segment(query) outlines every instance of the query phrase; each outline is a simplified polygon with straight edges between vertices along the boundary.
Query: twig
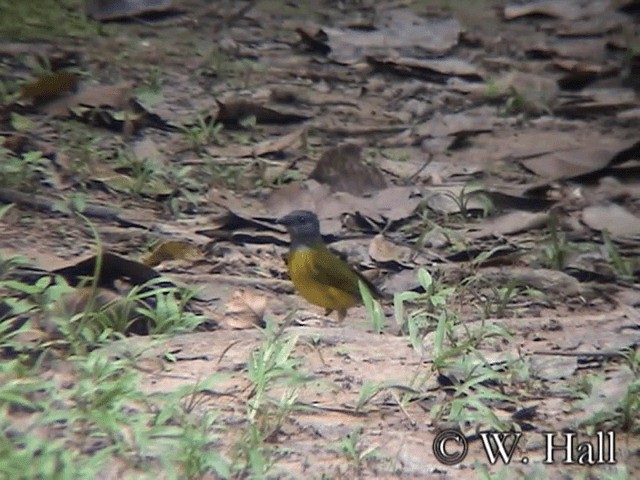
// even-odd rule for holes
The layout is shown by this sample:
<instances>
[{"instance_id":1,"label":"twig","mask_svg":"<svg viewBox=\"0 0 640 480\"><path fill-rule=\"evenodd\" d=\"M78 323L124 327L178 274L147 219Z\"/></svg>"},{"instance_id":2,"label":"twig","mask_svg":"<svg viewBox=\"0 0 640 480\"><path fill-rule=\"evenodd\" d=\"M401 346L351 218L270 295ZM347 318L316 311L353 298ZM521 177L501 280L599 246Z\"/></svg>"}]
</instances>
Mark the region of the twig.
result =
<instances>
[{"instance_id":1,"label":"twig","mask_svg":"<svg viewBox=\"0 0 640 480\"><path fill-rule=\"evenodd\" d=\"M623 353L619 351L588 352L574 352L560 351L556 352L550 351L534 351L533 354L536 355L551 356L574 357L589 357L612 358L623 358L625 357Z\"/></svg>"}]
</instances>

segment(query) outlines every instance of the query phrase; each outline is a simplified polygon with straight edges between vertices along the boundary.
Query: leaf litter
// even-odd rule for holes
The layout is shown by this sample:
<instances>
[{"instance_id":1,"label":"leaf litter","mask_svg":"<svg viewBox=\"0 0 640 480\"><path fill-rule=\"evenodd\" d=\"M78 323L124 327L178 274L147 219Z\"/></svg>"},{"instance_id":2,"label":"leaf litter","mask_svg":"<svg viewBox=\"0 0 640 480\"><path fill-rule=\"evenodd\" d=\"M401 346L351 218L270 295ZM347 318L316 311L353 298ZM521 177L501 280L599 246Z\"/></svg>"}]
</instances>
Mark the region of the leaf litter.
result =
<instances>
[{"instance_id":1,"label":"leaf litter","mask_svg":"<svg viewBox=\"0 0 640 480\"><path fill-rule=\"evenodd\" d=\"M216 372L240 371L263 339L256 327L273 318L282 325L294 309L296 317L319 316L319 327L287 326L287 331L300 337L293 354L302 360L301 368L317 379L296 399L305 410L293 412L273 442L290 453L276 462L292 478L308 474L304 463L313 460L315 475L382 478L440 475L462 479L462 470L440 465L429 452L441 420L431 413L451 395L440 380L465 381L457 368L432 369L436 331L431 328L418 349L401 333L388 305L384 335L374 333L363 309L353 309L344 325L335 325L293 292L283 260L289 238L273 220L299 207L317 211L326 240L359 268L378 268L386 293L425 292L415 273L419 265L458 290L450 305L459 309L462 321L451 334L454 339L485 324L508 329L511 341L481 341L475 353L495 370L522 360L530 379L502 378L496 387L512 399L489 404L497 417L510 419L515 409L534 408L533 418L526 421L535 432L580 429L621 399L631 379L620 357L626 348L637 348L640 197L638 177L638 96L633 74L639 35L635 10L603 2L489 2L477 19L447 1L426 7L419 2L326 3L320 16L284 2L264 2L230 16L227 8L195 0L184 4L191 29L179 17L158 27L136 22L119 26L127 41L107 36L82 46L81 69L96 81L42 88L37 81L9 86L17 101L0 106L1 144L11 146L19 125L1 120L17 113L32 121L22 148L11 148L18 161L38 141L49 146L48 156L63 158L62 147L75 142L69 118L85 122L74 127L95 136L107 127L113 134L65 152L69 159L61 163L74 179L88 169L81 195L107 249L135 258L152 241L160 241L158 272L203 289L197 304L215 323L215 331L177 335L154 346L144 337L131 336L104 349L148 349L144 359L155 370L144 379L145 392L172 391ZM71 264L94 249L93 239L76 220L71 209L53 208L55 201L70 205L80 184L47 182L40 172L26 180L24 192L11 192L11 184L0 183L0 200L18 205L1 220L0 251L5 257L18 251L39 260L41 268L66 258ZM236 377L216 387L230 402L221 414L225 422L242 423L244 379ZM360 446L379 455L350 464L334 445L354 431L361 431ZM630 443L619 452L631 474L638 471L637 436L616 432ZM10 52L11 78L27 78L22 58L37 54L35 46ZM579 401L566 394L576 384L597 376L602 381ZM360 391L369 383L384 382L381 393L357 411ZM133 98L135 91L157 92L157 116ZM126 170L118 165L118 146L134 153ZM473 447L462 465L471 469L484 460ZM530 457L542 458L543 446L532 441L526 448ZM158 51L156 72L146 59L151 46ZM216 448L229 453L233 439L229 434ZM398 392L418 391L413 401L401 402ZM111 186L104 174L132 179ZM105 152L104 158L86 161L86 152ZM178 358L167 374L167 351ZM219 401L213 399L198 408L217 409ZM532 470L525 464L512 467L521 475ZM548 476L562 475L558 467L548 466ZM18 104L41 97L33 108ZM16 174L7 167L0 182ZM106 64L118 75L102 73Z\"/></svg>"}]
</instances>

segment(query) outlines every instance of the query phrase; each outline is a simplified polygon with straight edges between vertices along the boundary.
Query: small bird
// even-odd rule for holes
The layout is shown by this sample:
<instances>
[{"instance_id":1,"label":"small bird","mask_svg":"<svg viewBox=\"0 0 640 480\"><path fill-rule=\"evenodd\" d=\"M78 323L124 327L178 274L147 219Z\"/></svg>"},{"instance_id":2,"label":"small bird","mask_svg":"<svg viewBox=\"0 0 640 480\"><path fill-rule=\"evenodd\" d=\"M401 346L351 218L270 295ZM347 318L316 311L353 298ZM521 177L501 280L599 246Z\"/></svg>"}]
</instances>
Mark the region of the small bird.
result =
<instances>
[{"instance_id":1,"label":"small bird","mask_svg":"<svg viewBox=\"0 0 640 480\"><path fill-rule=\"evenodd\" d=\"M279 224L285 225L291 237L290 249L287 261L289 275L297 291L309 302L326 309L325 314L329 315L333 310L337 310L339 322L343 321L348 309L362 303L358 280L363 281L374 297L380 298L381 294L367 279L358 273L326 247L322 239L318 217L313 212L304 210L296 210L277 220Z\"/></svg>"}]
</instances>

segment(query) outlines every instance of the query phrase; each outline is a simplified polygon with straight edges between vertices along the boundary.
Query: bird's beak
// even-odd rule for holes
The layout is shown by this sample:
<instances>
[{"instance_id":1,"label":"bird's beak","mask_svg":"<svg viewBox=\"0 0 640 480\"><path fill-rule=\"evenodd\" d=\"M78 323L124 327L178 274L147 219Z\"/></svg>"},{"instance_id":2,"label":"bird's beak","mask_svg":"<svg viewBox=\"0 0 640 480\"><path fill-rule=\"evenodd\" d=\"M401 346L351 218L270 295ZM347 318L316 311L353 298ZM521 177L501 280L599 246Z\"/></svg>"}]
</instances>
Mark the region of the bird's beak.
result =
<instances>
[{"instance_id":1,"label":"bird's beak","mask_svg":"<svg viewBox=\"0 0 640 480\"><path fill-rule=\"evenodd\" d=\"M286 215L277 219L276 220L276 224L278 224L286 226L290 225L291 221L291 219L290 215Z\"/></svg>"}]
</instances>

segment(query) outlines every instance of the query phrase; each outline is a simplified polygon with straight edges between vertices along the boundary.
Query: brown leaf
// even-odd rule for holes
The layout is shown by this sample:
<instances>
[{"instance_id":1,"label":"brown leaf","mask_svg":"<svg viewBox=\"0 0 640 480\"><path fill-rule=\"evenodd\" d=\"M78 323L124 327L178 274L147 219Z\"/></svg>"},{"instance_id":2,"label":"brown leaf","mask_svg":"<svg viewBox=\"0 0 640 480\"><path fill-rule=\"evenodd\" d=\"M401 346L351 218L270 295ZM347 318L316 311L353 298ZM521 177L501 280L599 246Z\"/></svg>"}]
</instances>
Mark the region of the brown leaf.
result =
<instances>
[{"instance_id":1,"label":"brown leaf","mask_svg":"<svg viewBox=\"0 0 640 480\"><path fill-rule=\"evenodd\" d=\"M223 147L207 147L206 152L214 156L229 157L257 157L282 151L300 144L302 137L307 128L304 127L279 137L263 141L255 145L231 145Z\"/></svg>"},{"instance_id":2,"label":"brown leaf","mask_svg":"<svg viewBox=\"0 0 640 480\"><path fill-rule=\"evenodd\" d=\"M454 77L461 78L470 81L481 81L483 77L477 68L465 61L457 58L437 59L406 58L392 58L368 56L367 59L368 63L381 72L388 72L403 76L415 77L436 83L446 83L450 77Z\"/></svg>"},{"instance_id":3,"label":"brown leaf","mask_svg":"<svg viewBox=\"0 0 640 480\"><path fill-rule=\"evenodd\" d=\"M519 161L523 166L538 175L551 179L557 179L570 178L576 180L589 177L600 176L606 173L606 168L619 165L640 155L640 142L635 143L627 148L623 148L624 143L612 138L601 138L595 135L589 142L594 144L580 148L569 148L556 151L530 155L531 158Z\"/></svg>"},{"instance_id":4,"label":"brown leaf","mask_svg":"<svg viewBox=\"0 0 640 480\"><path fill-rule=\"evenodd\" d=\"M21 98L30 99L35 104L40 104L44 103L71 91L75 91L78 85L78 75L72 72L62 70L41 77L34 81L23 86L21 93Z\"/></svg>"},{"instance_id":5,"label":"brown leaf","mask_svg":"<svg viewBox=\"0 0 640 480\"><path fill-rule=\"evenodd\" d=\"M225 101L224 103L216 100L219 108L215 121L223 124L227 127L239 127L243 121L250 117L255 117L257 124L285 124L298 123L306 120L311 117L294 113L283 113L247 100L242 99Z\"/></svg>"},{"instance_id":6,"label":"brown leaf","mask_svg":"<svg viewBox=\"0 0 640 480\"><path fill-rule=\"evenodd\" d=\"M173 240L175 241L166 241L161 243L151 252L143 257L140 262L152 267L169 260L197 260L203 258L202 252L195 246L188 242Z\"/></svg>"},{"instance_id":7,"label":"brown leaf","mask_svg":"<svg viewBox=\"0 0 640 480\"><path fill-rule=\"evenodd\" d=\"M348 192L354 195L360 195L386 188L386 183L383 173L375 166L366 164L361 157L361 147L354 144L343 144L325 151L312 172L309 178L328 185L334 191L341 191Z\"/></svg>"},{"instance_id":8,"label":"brown leaf","mask_svg":"<svg viewBox=\"0 0 640 480\"><path fill-rule=\"evenodd\" d=\"M243 290L237 290L226 304L226 312L224 317L221 321L221 325L227 328L236 329L247 329L262 325L264 322L264 315L267 303L267 298L261 294Z\"/></svg>"},{"instance_id":9,"label":"brown leaf","mask_svg":"<svg viewBox=\"0 0 640 480\"><path fill-rule=\"evenodd\" d=\"M282 217L293 210L293 205L297 208L315 211L325 198L331 194L330 189L325 185L319 183L314 180L309 180L304 182L293 182L282 187L274 191L266 200L265 205L268 212L276 218Z\"/></svg>"},{"instance_id":10,"label":"brown leaf","mask_svg":"<svg viewBox=\"0 0 640 480\"><path fill-rule=\"evenodd\" d=\"M606 205L596 205L585 208L582 213L582 221L594 230L602 231L606 230L614 237L627 237L640 235L640 218L634 215L625 208L614 203Z\"/></svg>"},{"instance_id":11,"label":"brown leaf","mask_svg":"<svg viewBox=\"0 0 640 480\"><path fill-rule=\"evenodd\" d=\"M587 15L587 13L601 13L606 10L607 6L592 5L591 8L585 8L585 5L578 2L572 2L552 0L538 0L520 4L513 4L509 5L504 8L504 15L505 19L510 20L527 16L538 16L540 15L568 20L575 20Z\"/></svg>"},{"instance_id":12,"label":"brown leaf","mask_svg":"<svg viewBox=\"0 0 640 480\"><path fill-rule=\"evenodd\" d=\"M83 106L92 108L106 107L118 110L122 110L126 108L131 94L132 86L130 83L123 83L118 85L100 86L88 86L77 93L60 99L42 107L42 110L47 114L58 117L66 117L72 115L74 108Z\"/></svg>"},{"instance_id":13,"label":"brown leaf","mask_svg":"<svg viewBox=\"0 0 640 480\"><path fill-rule=\"evenodd\" d=\"M323 32L329 37L327 43L330 48L329 58L339 63L346 64L352 64L360 61L365 57L371 55L381 55L385 56L399 52L410 55L416 55L433 54L442 55L450 50L457 44L461 28L459 22L453 17L438 18L434 17L430 18L419 16L410 9L394 9L385 11L383 15L377 16L373 28L368 29L348 28L343 29L323 27Z\"/></svg>"},{"instance_id":14,"label":"brown leaf","mask_svg":"<svg viewBox=\"0 0 640 480\"><path fill-rule=\"evenodd\" d=\"M377 234L371 241L369 245L369 256L374 260L381 263L392 262L401 264L408 261L408 260L411 255L411 250L410 248L397 245L385 238L382 234Z\"/></svg>"},{"instance_id":15,"label":"brown leaf","mask_svg":"<svg viewBox=\"0 0 640 480\"><path fill-rule=\"evenodd\" d=\"M509 235L541 228L547 225L549 214L545 212L534 213L530 212L516 211L491 219L483 224L481 230L468 234L472 238L483 238L491 236L496 236Z\"/></svg>"},{"instance_id":16,"label":"brown leaf","mask_svg":"<svg viewBox=\"0 0 640 480\"><path fill-rule=\"evenodd\" d=\"M303 44L307 46L307 48L314 52L324 55L328 55L331 51L331 47L327 45L328 37L324 31L320 30L317 31L313 34L307 33L304 29L300 28L296 28L296 32L300 35L300 38Z\"/></svg>"},{"instance_id":17,"label":"brown leaf","mask_svg":"<svg viewBox=\"0 0 640 480\"><path fill-rule=\"evenodd\" d=\"M331 192L325 187L314 180L308 180L300 184L293 184L272 193L265 203L269 215L276 218L299 208L306 208L315 212L321 220L323 225L323 233L332 234L339 232L342 228L342 223L340 219L343 214L351 214L358 213L372 222L379 225L383 225L388 221L395 221L406 218L412 214L423 198L415 187L400 187L394 186L382 189L366 197L355 196L345 192Z\"/></svg>"},{"instance_id":18,"label":"brown leaf","mask_svg":"<svg viewBox=\"0 0 640 480\"><path fill-rule=\"evenodd\" d=\"M172 9L173 0L86 0L85 5L85 11L86 15L98 21L113 20L153 13L163 13L167 14L177 10Z\"/></svg>"},{"instance_id":19,"label":"brown leaf","mask_svg":"<svg viewBox=\"0 0 640 480\"><path fill-rule=\"evenodd\" d=\"M147 335L149 331L149 320L144 318L136 310L143 305L137 302L133 302L110 290L102 288L95 290L86 286L63 295L54 307L53 311L44 320L41 326L48 334L58 338L64 336L59 330L56 318L62 318L67 319L84 312L96 313L101 312L115 323L120 323L126 319L127 327L123 333L141 335ZM104 328L100 325L92 325L96 328Z\"/></svg>"},{"instance_id":20,"label":"brown leaf","mask_svg":"<svg viewBox=\"0 0 640 480\"><path fill-rule=\"evenodd\" d=\"M519 161L523 166L537 175L547 178L560 179L580 175L602 169L608 165L612 157L611 151L603 149L594 149L589 147L569 150L561 150L548 153L529 159Z\"/></svg>"},{"instance_id":21,"label":"brown leaf","mask_svg":"<svg viewBox=\"0 0 640 480\"><path fill-rule=\"evenodd\" d=\"M621 111L640 107L640 103L633 90L621 88L612 88L610 89L586 89L571 98L557 104L553 109L555 114L570 118L581 117L595 115L614 115Z\"/></svg>"},{"instance_id":22,"label":"brown leaf","mask_svg":"<svg viewBox=\"0 0 640 480\"><path fill-rule=\"evenodd\" d=\"M2 137L3 141L2 146L16 155L21 155L24 151L25 153L29 138L23 134L17 133Z\"/></svg>"},{"instance_id":23,"label":"brown leaf","mask_svg":"<svg viewBox=\"0 0 640 480\"><path fill-rule=\"evenodd\" d=\"M142 263L108 252L104 252L101 259L100 268L98 272L98 285L102 287L114 289L115 280L126 279L134 285L141 285L160 276L154 269ZM53 270L51 273L63 276L67 281L73 285L80 283L83 277L92 277L96 272L96 267L98 263L97 256L94 255L69 266Z\"/></svg>"},{"instance_id":24,"label":"brown leaf","mask_svg":"<svg viewBox=\"0 0 640 480\"><path fill-rule=\"evenodd\" d=\"M117 85L101 86L89 86L73 95L69 95L49 103L40 108L43 112L56 117L71 117L95 126L107 128L114 131L123 132L126 136L130 136L141 128L147 126L167 131L176 131L177 127L171 125L155 114L148 112L141 104L131 97L132 84L127 83Z\"/></svg>"},{"instance_id":25,"label":"brown leaf","mask_svg":"<svg viewBox=\"0 0 640 480\"><path fill-rule=\"evenodd\" d=\"M506 97L517 99L518 105L518 109L529 114L538 114L550 112L556 103L559 92L559 88L556 81L551 78L526 72L512 71L495 81L495 87L499 95Z\"/></svg>"}]
</instances>

